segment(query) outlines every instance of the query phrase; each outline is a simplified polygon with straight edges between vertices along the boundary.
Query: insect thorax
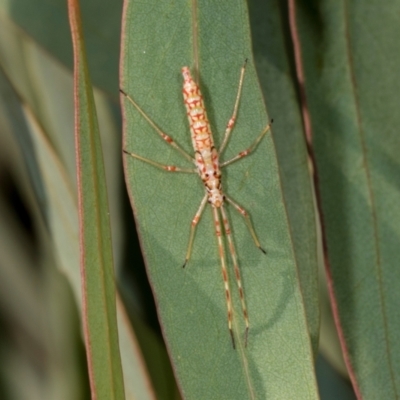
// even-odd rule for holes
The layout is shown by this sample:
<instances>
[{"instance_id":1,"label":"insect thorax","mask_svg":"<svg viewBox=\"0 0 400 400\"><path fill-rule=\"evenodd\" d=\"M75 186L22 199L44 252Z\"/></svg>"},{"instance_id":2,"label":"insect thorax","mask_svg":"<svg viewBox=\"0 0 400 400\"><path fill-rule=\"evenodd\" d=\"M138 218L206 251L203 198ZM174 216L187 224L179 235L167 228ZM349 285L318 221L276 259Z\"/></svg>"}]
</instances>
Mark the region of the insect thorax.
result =
<instances>
[{"instance_id":1,"label":"insect thorax","mask_svg":"<svg viewBox=\"0 0 400 400\"><path fill-rule=\"evenodd\" d=\"M205 150L201 152L197 151L195 155L195 159L198 172L202 180L208 195L208 202L214 206L218 208L223 204L224 200L224 196L222 191L221 176L221 172L219 166L217 150L213 147L211 151Z\"/></svg>"}]
</instances>

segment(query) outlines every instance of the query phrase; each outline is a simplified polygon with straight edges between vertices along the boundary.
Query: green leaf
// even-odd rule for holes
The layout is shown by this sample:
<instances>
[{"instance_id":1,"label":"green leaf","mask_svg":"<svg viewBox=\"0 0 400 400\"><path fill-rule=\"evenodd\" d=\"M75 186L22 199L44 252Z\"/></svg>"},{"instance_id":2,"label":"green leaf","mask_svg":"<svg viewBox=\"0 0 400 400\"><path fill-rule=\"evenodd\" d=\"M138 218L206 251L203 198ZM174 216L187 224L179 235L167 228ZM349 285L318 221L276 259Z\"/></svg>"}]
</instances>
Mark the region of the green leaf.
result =
<instances>
[{"instance_id":1,"label":"green leaf","mask_svg":"<svg viewBox=\"0 0 400 400\"><path fill-rule=\"evenodd\" d=\"M122 370L119 349L116 310L116 292L115 288L108 201L105 183L105 175L99 131L94 100L86 58L78 0L71 0L68 4L74 51L75 68L74 69L76 129L75 133L76 141L78 185L81 267L83 293L83 321L92 397L98 399L125 399Z\"/></svg>"},{"instance_id":2,"label":"green leaf","mask_svg":"<svg viewBox=\"0 0 400 400\"><path fill-rule=\"evenodd\" d=\"M282 182L283 195L287 211L304 302L306 309L307 322L315 359L318 353L319 340L320 318L318 286L318 254L315 207L310 172L308 166L308 156L304 138L303 125L297 90L294 79L294 70L292 48L287 46L290 41L289 19L282 18L282 15L288 16L287 4L281 2L278 7L276 3L257 0L253 0L248 2L251 20L253 47L257 70L267 107L274 120L274 139Z\"/></svg>"},{"instance_id":3,"label":"green leaf","mask_svg":"<svg viewBox=\"0 0 400 400\"><path fill-rule=\"evenodd\" d=\"M155 296L164 335L183 396L198 399L220 398L235 399L270 398L318 398L315 382L312 353L291 236L284 203L273 141L269 134L252 155L224 169L223 185L226 193L249 211L257 233L267 252L266 257L256 248L241 216L229 207L229 214L240 264L250 322L249 344L245 349L243 340L244 326L236 285L230 264L230 283L234 304L234 329L238 349L233 350L227 324L226 304L214 230L210 210L206 209L196 233L192 257L186 268L182 269L189 237L190 223L205 192L198 177L190 174L168 173L128 156L124 160L128 186L150 279ZM122 87L158 126L173 137L176 142L192 153L188 126L181 93L182 81L179 69L188 64L195 75L199 72L201 85L217 146L221 143L223 132L232 112L241 67L245 58L249 58L237 123L223 158L228 159L249 146L268 122L251 55L247 9L245 2L201 2L143 2L127 1L125 9L123 35ZM125 124L124 149L161 163L191 168L191 164L164 142L130 103L123 97Z\"/></svg>"},{"instance_id":4,"label":"green leaf","mask_svg":"<svg viewBox=\"0 0 400 400\"><path fill-rule=\"evenodd\" d=\"M398 338L400 329L399 307L400 301L399 285L400 191L399 181L400 121L399 104L400 82L398 78L400 62L397 39L400 35L400 2L392 0L383 5L375 0L365 2L324 0L317 3L313 1L301 1L297 17L305 76L307 101L311 114L314 149L318 168L319 184L329 260L328 275L336 320L349 373L359 398L368 399L398 399L400 395L400 347Z\"/></svg>"}]
</instances>

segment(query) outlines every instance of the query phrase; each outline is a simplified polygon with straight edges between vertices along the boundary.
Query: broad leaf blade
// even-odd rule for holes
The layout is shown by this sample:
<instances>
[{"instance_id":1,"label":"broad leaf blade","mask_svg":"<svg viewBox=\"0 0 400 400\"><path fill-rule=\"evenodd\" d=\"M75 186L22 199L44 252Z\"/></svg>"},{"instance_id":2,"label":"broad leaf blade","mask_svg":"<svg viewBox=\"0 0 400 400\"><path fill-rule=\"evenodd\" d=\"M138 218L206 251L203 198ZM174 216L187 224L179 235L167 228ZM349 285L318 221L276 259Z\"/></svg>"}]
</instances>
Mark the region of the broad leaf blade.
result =
<instances>
[{"instance_id":1,"label":"broad leaf blade","mask_svg":"<svg viewBox=\"0 0 400 400\"><path fill-rule=\"evenodd\" d=\"M74 72L75 91L76 141L78 183L80 218L81 271L83 291L83 321L92 397L98 399L125 399L122 370L119 351L116 309L116 296L110 226L103 159L93 94L87 65L80 18L79 2L71 0L68 4L74 50L75 67Z\"/></svg>"},{"instance_id":2,"label":"broad leaf blade","mask_svg":"<svg viewBox=\"0 0 400 400\"><path fill-rule=\"evenodd\" d=\"M192 258L184 271L182 267L189 236L190 223L205 191L196 175L168 173L126 156L125 161L126 176L150 279L156 298L163 331L184 398L227 398L231 399L264 398L317 398L313 368L313 360L288 224L283 202L273 142L268 135L254 154L227 168L223 182L226 192L249 211L262 244L269 251L266 257L255 246L241 216L229 209L243 280L251 327L248 348L243 347L244 326L235 281L231 272L230 282L235 308L235 332L238 349L233 351L227 326L226 305L210 209L206 209L196 234ZM218 2L191 3L185 2L128 2L125 7L122 73L122 86L154 121L188 151L192 153L181 91L182 80L180 70L182 66L199 67L201 85L217 146L221 141L226 124L232 112L241 66L245 58L251 58L246 5L240 1L228 6ZM251 60L246 75L237 125L224 155L225 160L248 147L268 121L253 65ZM125 133L124 148L160 163L191 166L162 140L126 99L122 97L125 117Z\"/></svg>"},{"instance_id":3,"label":"broad leaf blade","mask_svg":"<svg viewBox=\"0 0 400 400\"><path fill-rule=\"evenodd\" d=\"M318 167L322 209L324 218L329 262L328 275L333 303L347 366L359 398L372 399L398 399L400 395L400 349L398 337L400 326L398 307L400 303L399 286L400 189L398 184L400 169L398 159L400 140L398 132L400 117L398 110L400 86L398 76L400 57L396 40L400 34L399 16L400 6L398 1L385 2L384 8L378 1L362 2L339 2L324 0L316 6L314 2L302 1L298 16L298 22L306 81L307 99L312 119L315 153Z\"/></svg>"}]
</instances>

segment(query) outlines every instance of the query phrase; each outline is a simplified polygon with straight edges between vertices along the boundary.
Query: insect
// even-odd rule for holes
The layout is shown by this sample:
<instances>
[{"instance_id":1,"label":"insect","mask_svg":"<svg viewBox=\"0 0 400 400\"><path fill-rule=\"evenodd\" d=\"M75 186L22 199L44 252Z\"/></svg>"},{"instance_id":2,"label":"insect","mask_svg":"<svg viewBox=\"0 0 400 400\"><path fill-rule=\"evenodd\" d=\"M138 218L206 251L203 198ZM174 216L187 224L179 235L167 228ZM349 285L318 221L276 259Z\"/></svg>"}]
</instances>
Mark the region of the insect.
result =
<instances>
[{"instance_id":1,"label":"insect","mask_svg":"<svg viewBox=\"0 0 400 400\"><path fill-rule=\"evenodd\" d=\"M250 147L240 152L235 157L220 163L220 157L225 149L235 124L242 90L247 59L241 69L238 89L232 115L227 124L222 143L218 151L214 145L214 141L200 88L192 77L188 67L182 67L183 83L183 97L189 123L193 148L195 153L193 157L183 149L168 135L161 130L147 115L131 97L121 89L122 93L159 135L160 137L194 164L195 168L183 168L173 165L164 165L123 149L126 154L142 161L169 172L196 173L200 176L205 188L205 194L192 220L188 245L183 268L190 260L197 225L208 202L211 207L224 284L228 318L228 325L233 347L235 349L235 340L232 328L233 310L224 247L222 239L221 218L227 240L240 298L245 327L244 342L247 347L249 327L249 321L237 257L232 237L232 233L224 204L229 203L238 212L242 215L256 246L266 255L265 251L261 246L248 212L223 192L222 186L222 169L228 165L250 154L256 147L269 130L273 121L271 120L253 142Z\"/></svg>"}]
</instances>

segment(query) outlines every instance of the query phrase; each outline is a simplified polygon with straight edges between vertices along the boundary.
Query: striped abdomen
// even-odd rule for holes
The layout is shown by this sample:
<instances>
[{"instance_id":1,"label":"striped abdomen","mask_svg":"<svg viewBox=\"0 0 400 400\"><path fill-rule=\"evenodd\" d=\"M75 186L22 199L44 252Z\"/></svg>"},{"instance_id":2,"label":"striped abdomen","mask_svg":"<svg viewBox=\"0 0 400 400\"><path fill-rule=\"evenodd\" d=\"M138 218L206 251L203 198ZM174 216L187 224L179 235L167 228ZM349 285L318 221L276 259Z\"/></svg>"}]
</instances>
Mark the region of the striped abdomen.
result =
<instances>
[{"instance_id":1,"label":"striped abdomen","mask_svg":"<svg viewBox=\"0 0 400 400\"><path fill-rule=\"evenodd\" d=\"M219 160L217 151L214 146L214 142L202 95L199 87L192 77L188 67L183 67L182 72L184 80L183 87L183 96L190 127L192 142L195 152L196 165L209 197L209 202L215 207L219 207L223 204L224 199L221 189L221 174L219 166Z\"/></svg>"}]
</instances>

